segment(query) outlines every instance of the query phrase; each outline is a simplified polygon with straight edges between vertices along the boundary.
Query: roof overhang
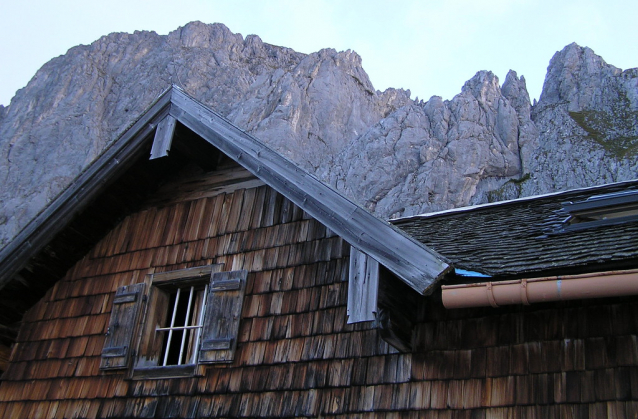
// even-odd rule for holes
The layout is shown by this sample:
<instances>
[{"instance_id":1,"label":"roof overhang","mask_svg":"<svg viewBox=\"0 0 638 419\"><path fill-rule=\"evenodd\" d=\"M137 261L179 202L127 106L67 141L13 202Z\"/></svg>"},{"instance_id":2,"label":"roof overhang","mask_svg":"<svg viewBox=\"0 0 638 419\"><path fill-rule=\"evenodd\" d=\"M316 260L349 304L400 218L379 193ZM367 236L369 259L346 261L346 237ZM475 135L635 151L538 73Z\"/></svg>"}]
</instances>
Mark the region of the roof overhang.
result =
<instances>
[{"instance_id":1,"label":"roof overhang","mask_svg":"<svg viewBox=\"0 0 638 419\"><path fill-rule=\"evenodd\" d=\"M19 277L20 271L81 213L87 209L109 186L130 169L150 152L153 159L167 155L171 147L176 146L173 136L175 122L181 124L206 142L239 164L326 226L353 246L372 257L419 293L427 293L439 279L451 269L444 258L389 223L374 216L255 138L235 126L223 117L174 86L163 93L133 125L129 128L91 164L42 212L19 233L0 253L0 289ZM196 153L200 160L206 160L206 154Z\"/></svg>"}]
</instances>

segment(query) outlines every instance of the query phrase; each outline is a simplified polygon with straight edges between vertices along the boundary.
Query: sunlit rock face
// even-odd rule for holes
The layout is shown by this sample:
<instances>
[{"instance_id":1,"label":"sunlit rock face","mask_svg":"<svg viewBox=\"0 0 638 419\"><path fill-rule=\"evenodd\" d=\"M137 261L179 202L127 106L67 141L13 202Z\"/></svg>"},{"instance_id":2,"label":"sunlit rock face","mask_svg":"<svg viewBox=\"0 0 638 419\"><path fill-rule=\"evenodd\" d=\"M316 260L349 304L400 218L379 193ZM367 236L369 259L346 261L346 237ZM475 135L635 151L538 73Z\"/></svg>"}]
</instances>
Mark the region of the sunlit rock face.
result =
<instances>
[{"instance_id":1,"label":"sunlit rock face","mask_svg":"<svg viewBox=\"0 0 638 419\"><path fill-rule=\"evenodd\" d=\"M638 69L621 70L606 63L590 49L571 44L555 55L551 60L540 101L532 107L524 79L511 70L501 87L493 73L481 71L465 84L460 94L447 102L436 96L424 103L410 103L383 119L360 137L351 142L332 168L331 182L382 216L403 216L455 207L527 196L636 178L638 171Z\"/></svg>"},{"instance_id":2,"label":"sunlit rock face","mask_svg":"<svg viewBox=\"0 0 638 419\"><path fill-rule=\"evenodd\" d=\"M482 194L484 180L516 178L522 171L519 140L536 135L534 124L530 121L529 98L524 83L513 72L508 75L506 86L518 85L507 89L509 97L503 92L495 75L482 70L464 85L460 93L448 102L434 96L427 102L409 103L381 120L360 136L349 143L342 154L337 158L331 172L330 181L381 215L405 215L466 205L476 201L477 194Z\"/></svg>"},{"instance_id":3,"label":"sunlit rock face","mask_svg":"<svg viewBox=\"0 0 638 419\"><path fill-rule=\"evenodd\" d=\"M6 107L0 107L0 247L16 234L61 191L168 87L176 85L381 217L401 216L636 177L638 70L622 71L609 65L588 49L571 44L552 58L540 102L532 107L523 78L510 71L502 85L492 72L479 71L451 101L434 96L426 102L411 100L409 92L400 89L374 90L356 52L325 49L307 56L287 48L264 44L259 37L234 34L223 25L193 22L163 37L152 32L106 35L90 45L75 47L44 65Z\"/></svg>"},{"instance_id":4,"label":"sunlit rock face","mask_svg":"<svg viewBox=\"0 0 638 419\"><path fill-rule=\"evenodd\" d=\"M571 44L556 54L551 60L539 103L533 108L532 118L539 132L538 138L521 149L527 170L531 175L530 182L523 183L521 193L527 195L638 178L638 69L622 70L608 64L590 49Z\"/></svg>"}]
</instances>

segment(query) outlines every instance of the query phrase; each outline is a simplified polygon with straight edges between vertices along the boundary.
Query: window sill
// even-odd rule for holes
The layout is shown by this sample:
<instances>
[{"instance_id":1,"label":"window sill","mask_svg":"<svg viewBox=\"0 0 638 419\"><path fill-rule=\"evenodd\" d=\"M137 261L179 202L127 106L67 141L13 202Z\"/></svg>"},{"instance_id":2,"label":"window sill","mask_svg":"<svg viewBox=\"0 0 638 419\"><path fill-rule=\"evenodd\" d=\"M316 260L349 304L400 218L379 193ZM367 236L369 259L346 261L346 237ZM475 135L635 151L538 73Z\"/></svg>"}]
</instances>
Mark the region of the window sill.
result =
<instances>
[{"instance_id":1,"label":"window sill","mask_svg":"<svg viewBox=\"0 0 638 419\"><path fill-rule=\"evenodd\" d=\"M136 380L151 379L181 378L192 377L198 375L197 365L194 364L190 365L163 366L157 367L135 368L130 379Z\"/></svg>"}]
</instances>

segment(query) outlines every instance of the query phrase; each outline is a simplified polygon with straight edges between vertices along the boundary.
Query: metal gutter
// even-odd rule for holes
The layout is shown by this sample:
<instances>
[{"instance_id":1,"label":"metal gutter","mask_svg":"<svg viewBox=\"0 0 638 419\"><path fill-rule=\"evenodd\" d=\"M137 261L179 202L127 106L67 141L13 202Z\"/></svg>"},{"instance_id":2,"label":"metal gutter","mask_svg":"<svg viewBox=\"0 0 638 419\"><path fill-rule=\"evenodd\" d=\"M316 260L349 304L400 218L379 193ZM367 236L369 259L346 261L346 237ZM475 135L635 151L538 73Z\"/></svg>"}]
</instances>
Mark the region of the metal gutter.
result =
<instances>
[{"instance_id":1,"label":"metal gutter","mask_svg":"<svg viewBox=\"0 0 638 419\"><path fill-rule=\"evenodd\" d=\"M497 308L503 305L521 304L528 305L533 303L568 300L638 295L638 269L621 271L613 271L566 276L543 277L527 279L442 286L442 297L444 306L449 309L456 308L480 307L491 306Z\"/></svg>"}]
</instances>

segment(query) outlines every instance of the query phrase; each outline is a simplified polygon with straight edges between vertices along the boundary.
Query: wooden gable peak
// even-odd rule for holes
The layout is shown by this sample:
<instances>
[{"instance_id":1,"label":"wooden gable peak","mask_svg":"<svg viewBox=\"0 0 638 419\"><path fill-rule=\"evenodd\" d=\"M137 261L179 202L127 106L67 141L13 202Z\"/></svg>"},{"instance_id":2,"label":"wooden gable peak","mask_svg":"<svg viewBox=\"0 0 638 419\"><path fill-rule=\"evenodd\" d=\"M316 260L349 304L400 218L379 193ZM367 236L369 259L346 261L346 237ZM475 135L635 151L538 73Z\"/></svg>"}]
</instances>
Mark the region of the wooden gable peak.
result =
<instances>
[{"instance_id":1,"label":"wooden gable peak","mask_svg":"<svg viewBox=\"0 0 638 419\"><path fill-rule=\"evenodd\" d=\"M357 249L373 258L416 291L423 294L428 293L436 282L451 269L446 259L387 222L376 217L338 192L227 120L177 87L171 86L63 192L16 236L0 253L0 290L12 282L24 282L21 275L29 273L33 266L45 266L47 257L54 254L45 250L72 223L120 178L138 166L146 171L145 161L171 161L162 157L169 155L171 148L182 147L180 151L201 166L214 168L220 152L226 155L312 216ZM177 125L189 132L189 138L175 137ZM77 249L68 259L79 254ZM34 263L36 257L44 258Z\"/></svg>"},{"instance_id":2,"label":"wooden gable peak","mask_svg":"<svg viewBox=\"0 0 638 419\"><path fill-rule=\"evenodd\" d=\"M234 125L224 118L177 87L173 87L167 94L171 94L171 107L168 118L173 118L252 173L334 232L360 251L368 255L391 271L413 289L425 295L451 268L446 259L389 223L378 218L359 205L353 202L260 141ZM163 150L166 146L158 146L169 142L164 136L154 139L158 149Z\"/></svg>"}]
</instances>

